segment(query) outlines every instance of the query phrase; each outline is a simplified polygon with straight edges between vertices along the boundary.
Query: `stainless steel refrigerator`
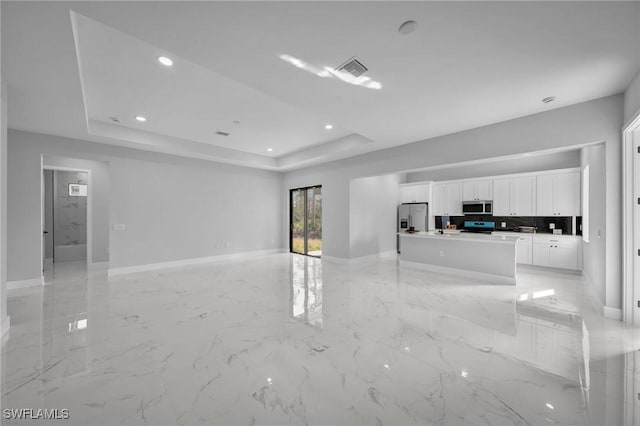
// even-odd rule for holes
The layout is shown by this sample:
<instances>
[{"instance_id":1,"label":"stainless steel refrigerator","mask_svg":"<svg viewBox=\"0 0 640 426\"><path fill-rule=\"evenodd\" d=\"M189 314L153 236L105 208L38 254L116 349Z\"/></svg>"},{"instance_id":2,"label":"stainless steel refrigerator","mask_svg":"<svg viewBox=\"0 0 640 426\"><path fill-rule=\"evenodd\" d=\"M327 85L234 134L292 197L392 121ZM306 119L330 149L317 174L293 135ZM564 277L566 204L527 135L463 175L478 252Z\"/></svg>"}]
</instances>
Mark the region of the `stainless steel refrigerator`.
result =
<instances>
[{"instance_id":1,"label":"stainless steel refrigerator","mask_svg":"<svg viewBox=\"0 0 640 426\"><path fill-rule=\"evenodd\" d=\"M398 232L404 232L412 228L417 231L425 232L428 231L428 203L405 203L398 206ZM398 236L397 244L399 254L400 252L400 238Z\"/></svg>"}]
</instances>

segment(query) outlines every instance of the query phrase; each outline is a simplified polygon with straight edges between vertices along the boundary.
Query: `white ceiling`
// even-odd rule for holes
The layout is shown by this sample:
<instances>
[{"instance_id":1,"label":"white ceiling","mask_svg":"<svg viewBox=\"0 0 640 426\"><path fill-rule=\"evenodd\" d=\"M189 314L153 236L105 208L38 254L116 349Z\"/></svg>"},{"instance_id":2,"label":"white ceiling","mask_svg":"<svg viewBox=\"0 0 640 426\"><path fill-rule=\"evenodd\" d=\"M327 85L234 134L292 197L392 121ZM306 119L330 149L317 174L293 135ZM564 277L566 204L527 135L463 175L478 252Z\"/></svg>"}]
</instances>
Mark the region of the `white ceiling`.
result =
<instances>
[{"instance_id":1,"label":"white ceiling","mask_svg":"<svg viewBox=\"0 0 640 426\"><path fill-rule=\"evenodd\" d=\"M9 127L277 170L288 170L442 135L622 92L640 67L640 2L173 2L2 2L2 75L9 88ZM365 75L383 86L378 90L347 83L336 77L318 77L316 71L335 67L355 55L370 68ZM400 35L396 28L409 18L419 23L414 34ZM160 53L175 59L173 68L162 67L155 59ZM304 62L301 68L281 59L284 54ZM558 98L553 104L542 104L541 98L552 95ZM147 116L146 124L134 121L135 115ZM219 130L232 134L227 137L214 135ZM109 121L111 115L120 118L120 124ZM335 126L330 132L323 127L328 122Z\"/></svg>"}]
</instances>

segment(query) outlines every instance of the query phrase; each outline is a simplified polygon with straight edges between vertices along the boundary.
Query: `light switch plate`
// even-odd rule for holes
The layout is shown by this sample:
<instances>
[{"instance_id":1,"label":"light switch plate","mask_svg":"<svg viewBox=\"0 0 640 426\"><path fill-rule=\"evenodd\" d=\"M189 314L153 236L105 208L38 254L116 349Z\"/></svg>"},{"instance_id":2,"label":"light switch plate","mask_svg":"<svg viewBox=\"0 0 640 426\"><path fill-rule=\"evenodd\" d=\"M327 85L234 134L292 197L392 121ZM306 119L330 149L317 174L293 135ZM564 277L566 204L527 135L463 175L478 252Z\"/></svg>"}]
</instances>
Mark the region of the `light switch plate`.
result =
<instances>
[{"instance_id":1,"label":"light switch plate","mask_svg":"<svg viewBox=\"0 0 640 426\"><path fill-rule=\"evenodd\" d=\"M549 229L555 229L555 225L554 223L550 223L549 225Z\"/></svg>"},{"instance_id":2,"label":"light switch plate","mask_svg":"<svg viewBox=\"0 0 640 426\"><path fill-rule=\"evenodd\" d=\"M501 226L502 228L506 228L507 225L506 222L501 222Z\"/></svg>"}]
</instances>

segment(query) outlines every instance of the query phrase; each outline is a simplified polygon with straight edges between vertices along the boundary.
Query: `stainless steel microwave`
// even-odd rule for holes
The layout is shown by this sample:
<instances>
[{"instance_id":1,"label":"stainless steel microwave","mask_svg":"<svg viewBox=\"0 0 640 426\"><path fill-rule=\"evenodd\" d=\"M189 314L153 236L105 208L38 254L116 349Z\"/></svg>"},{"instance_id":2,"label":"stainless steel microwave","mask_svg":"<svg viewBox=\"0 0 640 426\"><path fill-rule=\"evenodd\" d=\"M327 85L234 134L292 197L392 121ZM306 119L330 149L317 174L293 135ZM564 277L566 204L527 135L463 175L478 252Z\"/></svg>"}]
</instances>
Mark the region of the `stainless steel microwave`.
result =
<instances>
[{"instance_id":1,"label":"stainless steel microwave","mask_svg":"<svg viewBox=\"0 0 640 426\"><path fill-rule=\"evenodd\" d=\"M479 201L462 201L462 208L463 214L468 215L492 215L493 213L491 200Z\"/></svg>"}]
</instances>

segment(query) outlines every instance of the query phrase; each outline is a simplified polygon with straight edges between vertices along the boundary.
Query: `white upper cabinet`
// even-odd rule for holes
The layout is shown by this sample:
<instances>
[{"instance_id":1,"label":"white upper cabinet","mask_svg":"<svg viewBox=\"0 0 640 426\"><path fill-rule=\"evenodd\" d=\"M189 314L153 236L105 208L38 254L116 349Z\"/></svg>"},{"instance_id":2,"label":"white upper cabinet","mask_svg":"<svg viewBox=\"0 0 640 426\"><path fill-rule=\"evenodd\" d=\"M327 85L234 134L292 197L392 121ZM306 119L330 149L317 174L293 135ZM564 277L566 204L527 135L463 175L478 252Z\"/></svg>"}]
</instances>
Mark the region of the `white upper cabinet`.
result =
<instances>
[{"instance_id":1,"label":"white upper cabinet","mask_svg":"<svg viewBox=\"0 0 640 426\"><path fill-rule=\"evenodd\" d=\"M432 207L433 215L440 216L462 216L462 184L458 183L446 183L444 184L433 184L433 196Z\"/></svg>"},{"instance_id":2,"label":"white upper cabinet","mask_svg":"<svg viewBox=\"0 0 640 426\"><path fill-rule=\"evenodd\" d=\"M492 187L492 181L488 180L475 180L473 181L466 181L462 183L462 201L488 200L493 200Z\"/></svg>"},{"instance_id":3,"label":"white upper cabinet","mask_svg":"<svg viewBox=\"0 0 640 426\"><path fill-rule=\"evenodd\" d=\"M541 172L537 175L531 173L501 177L494 179L475 179L460 181L434 183L430 188L428 184L423 186L406 184L402 186L402 202L426 202L431 194L430 214L437 216L462 216L462 201L476 201L493 200L493 215L498 216L577 216L581 214L580 196L581 192L580 171L557 171L550 172ZM426 195L415 195L422 192Z\"/></svg>"},{"instance_id":4,"label":"white upper cabinet","mask_svg":"<svg viewBox=\"0 0 640 426\"><path fill-rule=\"evenodd\" d=\"M446 185L442 184L434 184L432 190L433 190L432 195L433 195L432 200L432 204L429 208L434 216L440 216L444 215L444 209Z\"/></svg>"},{"instance_id":5,"label":"white upper cabinet","mask_svg":"<svg viewBox=\"0 0 640 426\"><path fill-rule=\"evenodd\" d=\"M406 184L400 186L400 193L401 203L428 202L429 198L429 184L412 184L408 185Z\"/></svg>"},{"instance_id":6,"label":"white upper cabinet","mask_svg":"<svg viewBox=\"0 0 640 426\"><path fill-rule=\"evenodd\" d=\"M507 178L494 180L493 185L493 205L494 215L499 216L534 216L536 213L536 201L535 197L536 191L536 178L532 176L524 176L526 177Z\"/></svg>"},{"instance_id":7,"label":"white upper cabinet","mask_svg":"<svg viewBox=\"0 0 640 426\"><path fill-rule=\"evenodd\" d=\"M459 216L463 215L462 210L462 185L458 183L451 183L447 185L447 193L448 197L447 201L445 215L454 216Z\"/></svg>"},{"instance_id":8,"label":"white upper cabinet","mask_svg":"<svg viewBox=\"0 0 640 426\"><path fill-rule=\"evenodd\" d=\"M580 174L576 172L545 175L541 175L537 177L537 216L575 216L580 215Z\"/></svg>"},{"instance_id":9,"label":"white upper cabinet","mask_svg":"<svg viewBox=\"0 0 640 426\"><path fill-rule=\"evenodd\" d=\"M493 214L497 216L507 216L511 215L510 204L510 179L496 179L493 183Z\"/></svg>"},{"instance_id":10,"label":"white upper cabinet","mask_svg":"<svg viewBox=\"0 0 640 426\"><path fill-rule=\"evenodd\" d=\"M535 216L536 212L535 198L536 192L536 180L534 176L511 179L511 185L510 189L511 195L511 208L514 216Z\"/></svg>"},{"instance_id":11,"label":"white upper cabinet","mask_svg":"<svg viewBox=\"0 0 640 426\"><path fill-rule=\"evenodd\" d=\"M555 211L553 199L554 199L553 191L554 185L554 175L542 175L537 177L537 216L553 216Z\"/></svg>"}]
</instances>

